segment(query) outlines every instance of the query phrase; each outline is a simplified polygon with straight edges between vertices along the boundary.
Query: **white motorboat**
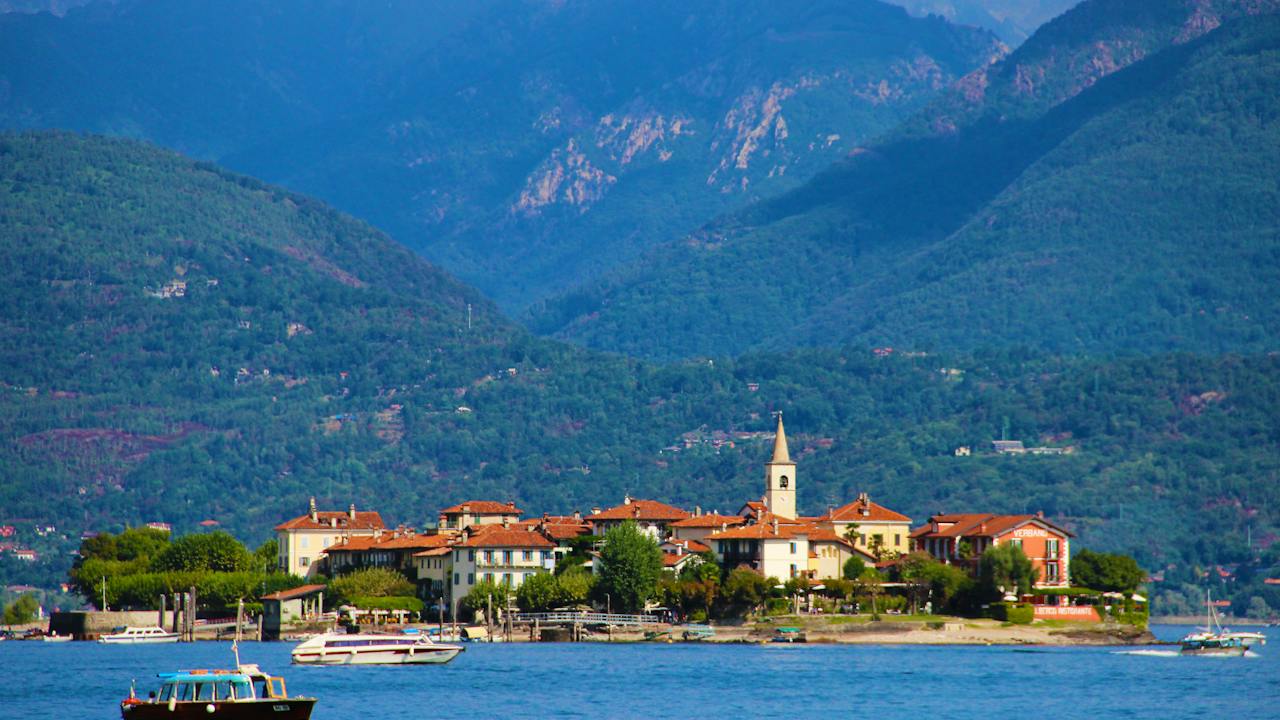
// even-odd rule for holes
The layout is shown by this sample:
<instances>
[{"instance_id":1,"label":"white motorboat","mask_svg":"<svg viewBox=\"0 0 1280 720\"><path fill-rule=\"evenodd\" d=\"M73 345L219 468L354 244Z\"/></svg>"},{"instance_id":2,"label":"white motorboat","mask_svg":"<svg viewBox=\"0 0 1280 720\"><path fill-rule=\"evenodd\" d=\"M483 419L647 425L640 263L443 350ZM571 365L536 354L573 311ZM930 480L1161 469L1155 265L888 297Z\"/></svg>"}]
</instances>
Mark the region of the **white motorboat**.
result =
<instances>
[{"instance_id":1,"label":"white motorboat","mask_svg":"<svg viewBox=\"0 0 1280 720\"><path fill-rule=\"evenodd\" d=\"M74 639L69 635L60 635L56 633L51 633L44 635L41 639L42 641L48 643L59 643L70 642Z\"/></svg>"},{"instance_id":2,"label":"white motorboat","mask_svg":"<svg viewBox=\"0 0 1280 720\"><path fill-rule=\"evenodd\" d=\"M117 644L172 643L176 643L180 636L176 633L168 632L157 626L150 627L126 627L121 632L100 636L98 643Z\"/></svg>"},{"instance_id":3,"label":"white motorboat","mask_svg":"<svg viewBox=\"0 0 1280 720\"><path fill-rule=\"evenodd\" d=\"M292 650L293 663L300 664L339 665L392 664L440 664L448 662L464 650L461 646L439 643L424 634L372 634L368 633L352 634L328 633L307 640Z\"/></svg>"}]
</instances>

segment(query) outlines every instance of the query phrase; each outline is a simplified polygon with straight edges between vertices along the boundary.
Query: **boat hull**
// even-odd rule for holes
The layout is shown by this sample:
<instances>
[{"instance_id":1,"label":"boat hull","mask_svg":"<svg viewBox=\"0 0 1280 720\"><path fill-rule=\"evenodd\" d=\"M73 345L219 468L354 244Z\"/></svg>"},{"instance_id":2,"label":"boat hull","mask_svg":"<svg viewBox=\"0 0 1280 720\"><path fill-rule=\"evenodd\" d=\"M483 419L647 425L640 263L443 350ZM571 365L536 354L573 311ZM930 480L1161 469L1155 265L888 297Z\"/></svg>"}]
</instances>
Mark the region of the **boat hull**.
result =
<instances>
[{"instance_id":1,"label":"boat hull","mask_svg":"<svg viewBox=\"0 0 1280 720\"><path fill-rule=\"evenodd\" d=\"M276 720L309 720L316 701L311 698L299 699L269 699L234 702L187 702L175 703L171 711L168 703L131 703L127 701L121 704L121 720L136 720L198 718L213 717L230 720L254 720L264 718ZM214 710L209 710L211 704Z\"/></svg>"},{"instance_id":2,"label":"boat hull","mask_svg":"<svg viewBox=\"0 0 1280 720\"><path fill-rule=\"evenodd\" d=\"M124 638L107 636L100 637L97 642L105 644L120 644L124 645L141 644L156 644L175 643L179 640L178 636L175 634L171 636L165 636Z\"/></svg>"},{"instance_id":3,"label":"boat hull","mask_svg":"<svg viewBox=\"0 0 1280 720\"><path fill-rule=\"evenodd\" d=\"M293 663L298 664L331 665L382 665L405 664L442 664L448 662L458 655L461 650L456 648L425 649L421 648L389 648L385 649L354 651L332 650L322 652L321 650L297 652L293 653Z\"/></svg>"}]
</instances>

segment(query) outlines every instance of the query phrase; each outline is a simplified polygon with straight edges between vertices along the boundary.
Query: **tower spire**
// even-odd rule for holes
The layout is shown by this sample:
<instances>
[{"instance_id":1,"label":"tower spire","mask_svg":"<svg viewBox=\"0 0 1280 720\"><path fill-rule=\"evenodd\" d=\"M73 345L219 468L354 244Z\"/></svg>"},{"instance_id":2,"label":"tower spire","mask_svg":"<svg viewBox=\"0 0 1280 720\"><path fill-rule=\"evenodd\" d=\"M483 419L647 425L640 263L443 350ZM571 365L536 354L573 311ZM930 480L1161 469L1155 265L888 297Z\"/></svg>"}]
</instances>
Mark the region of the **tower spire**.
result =
<instances>
[{"instance_id":1,"label":"tower spire","mask_svg":"<svg viewBox=\"0 0 1280 720\"><path fill-rule=\"evenodd\" d=\"M777 418L777 425L772 457L771 464L791 464L783 423L781 410L774 413Z\"/></svg>"}]
</instances>

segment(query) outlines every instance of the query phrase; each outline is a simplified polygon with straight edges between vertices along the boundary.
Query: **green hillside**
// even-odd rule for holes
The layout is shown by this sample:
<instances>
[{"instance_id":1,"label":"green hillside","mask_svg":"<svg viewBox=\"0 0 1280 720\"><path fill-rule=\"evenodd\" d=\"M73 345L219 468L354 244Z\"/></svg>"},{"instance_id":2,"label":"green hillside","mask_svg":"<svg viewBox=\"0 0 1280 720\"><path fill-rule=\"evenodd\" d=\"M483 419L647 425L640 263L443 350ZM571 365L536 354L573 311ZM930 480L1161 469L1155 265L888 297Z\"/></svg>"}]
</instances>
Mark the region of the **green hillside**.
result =
<instances>
[{"instance_id":1,"label":"green hillside","mask_svg":"<svg viewBox=\"0 0 1280 720\"><path fill-rule=\"evenodd\" d=\"M591 352L529 336L505 323L484 300L366 226L300 196L139 143L57 133L0 136L0 250L9 275L1 291L0 524L16 524L25 544L36 525L55 524L73 547L81 532L161 520L186 533L211 519L256 545L279 520L301 513L312 494L326 507L378 507L391 522L429 522L441 506L470 498L512 499L534 514L616 504L624 493L728 511L759 495L773 410L784 410L800 472L800 510L812 514L863 492L918 519L938 510L1045 511L1078 531L1081 545L1136 553L1144 562L1181 564L1248 559L1280 534L1280 381L1277 357L1163 355L1144 359L1055 358L1015 353L879 356L856 347L657 366ZM987 450L1001 436L1073 451L1064 455L1004 457Z\"/></svg>"},{"instance_id":2,"label":"green hillside","mask_svg":"<svg viewBox=\"0 0 1280 720\"><path fill-rule=\"evenodd\" d=\"M750 202L798 186L833 161L922 108L951 82L1003 53L990 32L907 15L903 9L871 0L817 0L800 4L720 0L692 5L678 0L508 3L496 0L280 2L169 3L132 1L94 4L65 17L0 15L0 127L15 129L65 128L145 139L320 198L369 221L511 309L598 275L651 246Z\"/></svg>"},{"instance_id":3,"label":"green hillside","mask_svg":"<svg viewBox=\"0 0 1280 720\"><path fill-rule=\"evenodd\" d=\"M913 348L971 349L1016 345L1056 352L1271 350L1276 346L1280 307L1275 303L1280 202L1273 170L1280 162L1275 83L1280 74L1280 22L1273 16L1241 17L1193 41L1185 38L1191 11L1181 2L1130 4L1093 0L1047 25L1007 60L971 78L916 119L798 190L760 204L663 247L609 280L570 291L536 311L530 322L538 331L604 349L654 357L674 357L845 342ZM1262 5L1215 3L1223 18ZM1043 82L1028 86L1028 72ZM651 342L661 327L663 343Z\"/></svg>"}]
</instances>

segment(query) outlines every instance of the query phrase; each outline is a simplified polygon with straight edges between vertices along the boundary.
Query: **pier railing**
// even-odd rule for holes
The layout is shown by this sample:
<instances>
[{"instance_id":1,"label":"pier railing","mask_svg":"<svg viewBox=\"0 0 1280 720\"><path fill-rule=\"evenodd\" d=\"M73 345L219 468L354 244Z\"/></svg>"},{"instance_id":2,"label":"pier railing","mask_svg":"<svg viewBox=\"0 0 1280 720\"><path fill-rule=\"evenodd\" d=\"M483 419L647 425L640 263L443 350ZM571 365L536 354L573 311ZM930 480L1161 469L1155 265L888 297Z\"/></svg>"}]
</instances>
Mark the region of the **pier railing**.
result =
<instances>
[{"instance_id":1,"label":"pier railing","mask_svg":"<svg viewBox=\"0 0 1280 720\"><path fill-rule=\"evenodd\" d=\"M564 611L560 612L528 613L513 613L513 621L530 623L537 622L544 625L561 624L598 624L618 626L637 626L666 624L656 616L652 615L604 613L592 612L575 612Z\"/></svg>"}]
</instances>

